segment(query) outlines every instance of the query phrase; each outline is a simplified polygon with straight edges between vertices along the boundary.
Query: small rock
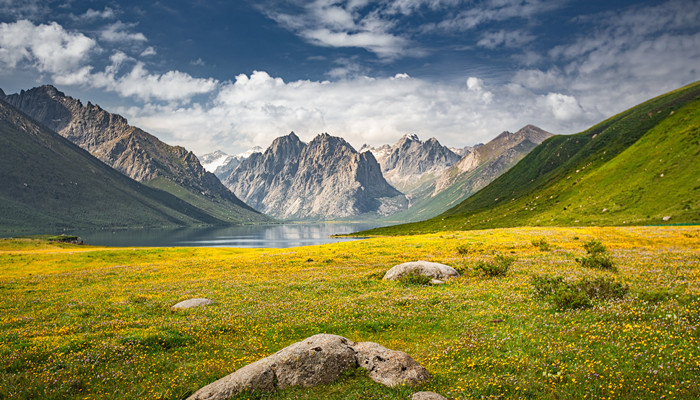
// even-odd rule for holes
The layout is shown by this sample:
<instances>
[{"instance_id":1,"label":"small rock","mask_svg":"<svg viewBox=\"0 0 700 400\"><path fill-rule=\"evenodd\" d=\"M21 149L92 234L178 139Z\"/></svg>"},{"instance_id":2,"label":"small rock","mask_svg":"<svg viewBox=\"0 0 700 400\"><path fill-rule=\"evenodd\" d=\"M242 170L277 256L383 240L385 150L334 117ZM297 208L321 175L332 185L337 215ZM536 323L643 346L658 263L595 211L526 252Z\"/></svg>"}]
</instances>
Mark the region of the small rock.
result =
<instances>
[{"instance_id":1,"label":"small rock","mask_svg":"<svg viewBox=\"0 0 700 400\"><path fill-rule=\"evenodd\" d=\"M413 394L411 400L448 400L445 397L436 393L428 391L424 391L420 392L417 392Z\"/></svg>"},{"instance_id":2,"label":"small rock","mask_svg":"<svg viewBox=\"0 0 700 400\"><path fill-rule=\"evenodd\" d=\"M445 282L441 280L435 279L431 279L430 282L430 284L434 285L438 285L445 284Z\"/></svg>"},{"instance_id":3,"label":"small rock","mask_svg":"<svg viewBox=\"0 0 700 400\"><path fill-rule=\"evenodd\" d=\"M374 381L389 387L393 387L404 384L413 385L430 380L431 376L426 369L419 364L404 352L391 350L372 342L362 342L356 344L354 348L357 354L357 361L359 366L369 371L369 377Z\"/></svg>"},{"instance_id":4,"label":"small rock","mask_svg":"<svg viewBox=\"0 0 700 400\"><path fill-rule=\"evenodd\" d=\"M606 208L602 209L602 212L607 212L608 210L609 209Z\"/></svg>"},{"instance_id":5,"label":"small rock","mask_svg":"<svg viewBox=\"0 0 700 400\"><path fill-rule=\"evenodd\" d=\"M202 306L205 306L213 303L212 301L206 298L192 298L194 299L189 299L178 303L172 306L172 308L177 309L185 309Z\"/></svg>"},{"instance_id":6,"label":"small rock","mask_svg":"<svg viewBox=\"0 0 700 400\"><path fill-rule=\"evenodd\" d=\"M461 276L454 268L453 268L444 264L424 261L418 261L414 262L409 262L397 265L391 268L385 275L383 279L388 280L396 280L405 275L412 274L417 274L427 276L431 278L444 281L448 278Z\"/></svg>"},{"instance_id":7,"label":"small rock","mask_svg":"<svg viewBox=\"0 0 700 400\"><path fill-rule=\"evenodd\" d=\"M661 219L664 221L667 221L671 219L671 216L665 216Z\"/></svg>"}]
</instances>

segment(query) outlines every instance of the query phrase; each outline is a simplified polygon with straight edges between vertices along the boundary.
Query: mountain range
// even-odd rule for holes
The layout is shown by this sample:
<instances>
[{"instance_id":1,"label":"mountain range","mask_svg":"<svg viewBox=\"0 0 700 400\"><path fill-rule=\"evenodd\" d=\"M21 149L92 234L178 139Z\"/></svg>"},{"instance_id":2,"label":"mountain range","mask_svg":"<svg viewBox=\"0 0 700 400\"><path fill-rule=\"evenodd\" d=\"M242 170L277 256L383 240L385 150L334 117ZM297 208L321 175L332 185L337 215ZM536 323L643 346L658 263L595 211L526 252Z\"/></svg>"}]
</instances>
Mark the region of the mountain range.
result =
<instances>
[{"instance_id":1,"label":"mountain range","mask_svg":"<svg viewBox=\"0 0 700 400\"><path fill-rule=\"evenodd\" d=\"M700 81L650 100L614 116L578 134L554 136L544 141L513 167L478 192L444 213L425 221L367 231L358 234L411 234L440 231L522 226L565 226L667 224L700 224Z\"/></svg>"},{"instance_id":2,"label":"mountain range","mask_svg":"<svg viewBox=\"0 0 700 400\"><path fill-rule=\"evenodd\" d=\"M16 94L6 95L0 90L0 98L45 126L86 150L108 165L130 177L149 186L165 191L202 210L217 220L227 223L265 221L269 219L244 203L222 185L214 174L205 170L193 153L180 146L170 146L149 133L128 124L127 120L119 115L110 113L89 102L85 105L59 91L54 86L46 85Z\"/></svg>"},{"instance_id":3,"label":"mountain range","mask_svg":"<svg viewBox=\"0 0 700 400\"><path fill-rule=\"evenodd\" d=\"M0 100L0 193L0 230L7 232L33 233L42 232L58 232L75 229L94 229L136 227L167 227L220 224L224 222L167 192L141 184L105 164L86 151L22 113L6 102Z\"/></svg>"},{"instance_id":4,"label":"mountain range","mask_svg":"<svg viewBox=\"0 0 700 400\"><path fill-rule=\"evenodd\" d=\"M369 214L374 215L387 215L406 207L407 201L403 194L387 183L374 156L370 152L359 153L343 139L326 134L317 135L309 144L302 142L294 132L276 139L264 153L253 153L238 164L230 173L219 175L226 186L247 203L260 211L280 219L337 219Z\"/></svg>"}]
</instances>

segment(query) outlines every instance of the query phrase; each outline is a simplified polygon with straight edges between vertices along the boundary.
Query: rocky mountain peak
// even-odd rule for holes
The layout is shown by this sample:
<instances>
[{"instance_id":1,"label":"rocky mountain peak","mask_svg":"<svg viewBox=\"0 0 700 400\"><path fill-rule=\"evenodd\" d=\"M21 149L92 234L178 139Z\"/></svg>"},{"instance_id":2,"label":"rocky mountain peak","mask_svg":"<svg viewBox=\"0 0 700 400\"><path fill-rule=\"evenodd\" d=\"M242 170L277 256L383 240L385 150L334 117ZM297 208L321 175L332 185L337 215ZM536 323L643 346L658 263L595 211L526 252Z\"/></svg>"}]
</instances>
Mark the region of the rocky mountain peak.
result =
<instances>
[{"instance_id":1,"label":"rocky mountain peak","mask_svg":"<svg viewBox=\"0 0 700 400\"><path fill-rule=\"evenodd\" d=\"M360 154L344 139L323 132L307 144L289 135L276 139L263 154L257 153L242 162L227 176L222 177L224 184L253 207L279 218L306 219L321 219L347 217L367 213L387 214L406 205L405 197L387 183L374 156L368 152Z\"/></svg>"}]
</instances>

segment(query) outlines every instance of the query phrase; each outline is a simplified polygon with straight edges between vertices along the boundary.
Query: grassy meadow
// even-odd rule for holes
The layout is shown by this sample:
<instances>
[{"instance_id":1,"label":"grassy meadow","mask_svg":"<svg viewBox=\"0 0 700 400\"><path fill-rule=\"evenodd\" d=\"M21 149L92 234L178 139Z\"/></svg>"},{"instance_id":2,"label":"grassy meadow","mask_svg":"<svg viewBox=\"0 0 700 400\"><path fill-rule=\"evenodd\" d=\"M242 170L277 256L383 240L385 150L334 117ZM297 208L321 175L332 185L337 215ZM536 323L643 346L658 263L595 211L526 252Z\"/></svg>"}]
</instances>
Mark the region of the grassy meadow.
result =
<instances>
[{"instance_id":1,"label":"grassy meadow","mask_svg":"<svg viewBox=\"0 0 700 400\"><path fill-rule=\"evenodd\" d=\"M374 341L392 349L405 351L430 371L434 380L420 387L384 388L357 370L326 386L244 396L269 399L408 399L414 391L431 390L456 399L700 399L700 227L680 227L514 228L371 239L337 244L287 249L145 248L102 248L24 239L0 240L0 399L180 399L247 364L316 333L335 333L356 341ZM436 286L381 281L382 274L395 264L420 259L445 263L462 271L464 276ZM548 293L535 282L554 282L559 276L565 284L604 282L617 285L616 296L603 296L605 287L595 284L586 303L575 302L584 293L556 289ZM584 245L593 239L601 241L615 269L583 267ZM496 260L500 254L514 259L505 275L489 277L473 268ZM169 306L192 297L210 297L214 305L175 312Z\"/></svg>"}]
</instances>

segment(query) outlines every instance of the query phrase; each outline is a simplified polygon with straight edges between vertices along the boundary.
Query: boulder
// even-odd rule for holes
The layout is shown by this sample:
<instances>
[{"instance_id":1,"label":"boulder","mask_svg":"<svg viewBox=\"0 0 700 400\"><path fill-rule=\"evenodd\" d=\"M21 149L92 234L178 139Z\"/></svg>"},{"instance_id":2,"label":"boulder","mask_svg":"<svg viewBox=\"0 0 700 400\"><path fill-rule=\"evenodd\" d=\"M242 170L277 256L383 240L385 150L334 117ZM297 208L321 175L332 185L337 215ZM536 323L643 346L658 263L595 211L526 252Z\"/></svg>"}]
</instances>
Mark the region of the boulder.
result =
<instances>
[{"instance_id":1,"label":"boulder","mask_svg":"<svg viewBox=\"0 0 700 400\"><path fill-rule=\"evenodd\" d=\"M342 372L357 366L355 352L352 347L353 342L341 336L326 334L318 334L283 349L273 355L273 366L279 389L295 386L309 387L331 382L338 378Z\"/></svg>"},{"instance_id":2,"label":"boulder","mask_svg":"<svg viewBox=\"0 0 700 400\"><path fill-rule=\"evenodd\" d=\"M388 349L378 344L369 342L355 343L341 336L326 334L318 334L291 345L270 356L243 367L229 375L201 388L188 398L188 400L224 400L246 391L272 391L293 386L309 387L332 382L344 371L361 366L369 371L369 377L376 382L392 387L403 384L416 384L430 379L430 374L421 366L405 353Z\"/></svg>"},{"instance_id":3,"label":"boulder","mask_svg":"<svg viewBox=\"0 0 700 400\"><path fill-rule=\"evenodd\" d=\"M422 391L424 392L418 392L414 393L411 399L412 400L448 400L445 397L436 393L427 391Z\"/></svg>"},{"instance_id":4,"label":"boulder","mask_svg":"<svg viewBox=\"0 0 700 400\"><path fill-rule=\"evenodd\" d=\"M433 279L444 281L448 278L461 276L454 268L443 264L425 261L417 261L415 262L409 262L397 265L387 271L383 279L388 280L396 280L405 275L412 274L417 274L427 276Z\"/></svg>"},{"instance_id":5,"label":"boulder","mask_svg":"<svg viewBox=\"0 0 700 400\"><path fill-rule=\"evenodd\" d=\"M198 390L187 400L223 400L234 396L244 391L272 391L293 386L309 387L334 381L344 371L357 366L355 352L352 347L354 343L341 336L325 334L318 334L284 348L276 353L246 366L229 375L214 382Z\"/></svg>"},{"instance_id":6,"label":"boulder","mask_svg":"<svg viewBox=\"0 0 700 400\"><path fill-rule=\"evenodd\" d=\"M171 307L177 309L185 309L202 306L205 306L213 303L212 301L206 298L194 298L185 300L176 304Z\"/></svg>"},{"instance_id":7,"label":"boulder","mask_svg":"<svg viewBox=\"0 0 700 400\"><path fill-rule=\"evenodd\" d=\"M367 370L371 379L376 382L386 386L393 387L404 384L413 385L430 380L431 377L427 370L410 357L409 355L403 352L388 349L376 343L368 342L362 342L356 344L354 348L357 354L357 361L359 366Z\"/></svg>"}]
</instances>

